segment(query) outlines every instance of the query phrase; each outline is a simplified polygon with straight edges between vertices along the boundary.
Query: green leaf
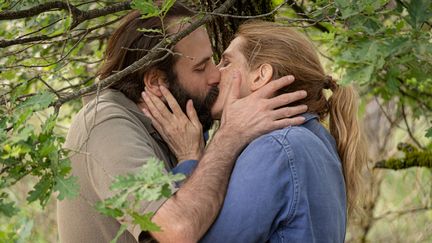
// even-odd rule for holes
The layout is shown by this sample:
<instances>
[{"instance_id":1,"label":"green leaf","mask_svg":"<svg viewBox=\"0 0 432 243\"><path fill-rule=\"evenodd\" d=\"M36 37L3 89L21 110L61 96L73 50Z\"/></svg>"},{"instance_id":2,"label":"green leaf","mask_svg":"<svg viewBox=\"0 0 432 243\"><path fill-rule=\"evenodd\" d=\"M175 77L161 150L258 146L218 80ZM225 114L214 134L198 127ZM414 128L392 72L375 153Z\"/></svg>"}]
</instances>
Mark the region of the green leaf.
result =
<instances>
[{"instance_id":1,"label":"green leaf","mask_svg":"<svg viewBox=\"0 0 432 243\"><path fill-rule=\"evenodd\" d=\"M79 186L77 180L79 179L75 176L70 176L69 178L57 177L55 186L54 187L54 191L58 191L59 193L57 197L57 199L62 200L66 198L71 199L75 198L78 195L79 191Z\"/></svg>"},{"instance_id":2,"label":"green leaf","mask_svg":"<svg viewBox=\"0 0 432 243\"><path fill-rule=\"evenodd\" d=\"M98 211L104 215L109 216L115 218L123 216L124 214L120 209L114 208L109 207L104 201L100 201L95 204L95 207L97 210Z\"/></svg>"},{"instance_id":3,"label":"green leaf","mask_svg":"<svg viewBox=\"0 0 432 243\"><path fill-rule=\"evenodd\" d=\"M418 29L421 25L423 23L432 17L432 2L429 0L412 0L405 4L409 14L409 19L408 17L407 21L413 28Z\"/></svg>"},{"instance_id":4,"label":"green leaf","mask_svg":"<svg viewBox=\"0 0 432 243\"><path fill-rule=\"evenodd\" d=\"M56 116L56 114L52 114L45 122L42 127L42 133L48 133L52 131L56 123L57 114Z\"/></svg>"},{"instance_id":5,"label":"green leaf","mask_svg":"<svg viewBox=\"0 0 432 243\"><path fill-rule=\"evenodd\" d=\"M155 17L160 15L161 11L151 0L133 0L131 3L131 8L134 9L135 9L140 11L142 15L142 18L146 18Z\"/></svg>"},{"instance_id":6,"label":"green leaf","mask_svg":"<svg viewBox=\"0 0 432 243\"><path fill-rule=\"evenodd\" d=\"M161 8L161 12L163 13L164 17L165 15L173 5L176 1L177 0L164 0Z\"/></svg>"},{"instance_id":7,"label":"green leaf","mask_svg":"<svg viewBox=\"0 0 432 243\"><path fill-rule=\"evenodd\" d=\"M45 176L35 185L33 190L29 192L27 199L29 203L34 201L39 200L41 204L41 206L45 206L46 202L48 201L52 188L52 177Z\"/></svg>"},{"instance_id":8,"label":"green leaf","mask_svg":"<svg viewBox=\"0 0 432 243\"><path fill-rule=\"evenodd\" d=\"M432 127L428 129L425 136L429 138L432 138Z\"/></svg>"},{"instance_id":9,"label":"green leaf","mask_svg":"<svg viewBox=\"0 0 432 243\"><path fill-rule=\"evenodd\" d=\"M3 199L0 199L0 213L3 214L8 217L12 217L14 215L20 211L15 207L13 202L11 202L5 203Z\"/></svg>"},{"instance_id":10,"label":"green leaf","mask_svg":"<svg viewBox=\"0 0 432 243\"><path fill-rule=\"evenodd\" d=\"M23 102L17 106L17 109L22 109L20 110L27 109L40 110L46 108L54 101L56 96L52 93L48 92L42 92L40 93L35 95L29 98L28 98Z\"/></svg>"},{"instance_id":11,"label":"green leaf","mask_svg":"<svg viewBox=\"0 0 432 243\"><path fill-rule=\"evenodd\" d=\"M140 28L136 30L142 32L147 33L156 33L163 34L163 31L160 29L146 29Z\"/></svg>"},{"instance_id":12,"label":"green leaf","mask_svg":"<svg viewBox=\"0 0 432 243\"><path fill-rule=\"evenodd\" d=\"M161 230L159 226L152 222L151 219L154 214L155 213L151 212L141 215L140 215L134 211L131 215L134 221L133 220L134 223L139 225L142 231L159 231Z\"/></svg>"},{"instance_id":13,"label":"green leaf","mask_svg":"<svg viewBox=\"0 0 432 243\"><path fill-rule=\"evenodd\" d=\"M120 227L120 228L117 233L114 239L109 242L111 243L116 243L119 237L126 231L127 227L127 225L122 224Z\"/></svg>"}]
</instances>

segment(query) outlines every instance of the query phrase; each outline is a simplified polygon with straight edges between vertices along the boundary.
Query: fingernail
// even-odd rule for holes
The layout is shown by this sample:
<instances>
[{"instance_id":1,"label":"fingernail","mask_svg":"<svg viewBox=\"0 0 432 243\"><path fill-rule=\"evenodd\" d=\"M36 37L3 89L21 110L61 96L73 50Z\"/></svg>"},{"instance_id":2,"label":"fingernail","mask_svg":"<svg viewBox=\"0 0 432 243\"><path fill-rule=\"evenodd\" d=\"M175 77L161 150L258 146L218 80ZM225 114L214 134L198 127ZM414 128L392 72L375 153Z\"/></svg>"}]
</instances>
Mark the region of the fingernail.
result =
<instances>
[{"instance_id":1,"label":"fingernail","mask_svg":"<svg viewBox=\"0 0 432 243\"><path fill-rule=\"evenodd\" d=\"M289 81L293 81L295 79L293 75L288 75L287 78Z\"/></svg>"},{"instance_id":2,"label":"fingernail","mask_svg":"<svg viewBox=\"0 0 432 243\"><path fill-rule=\"evenodd\" d=\"M146 96L146 92L144 90L141 94L142 98L145 98Z\"/></svg>"},{"instance_id":3,"label":"fingernail","mask_svg":"<svg viewBox=\"0 0 432 243\"><path fill-rule=\"evenodd\" d=\"M307 92L304 90L302 90L301 93L302 96L307 96Z\"/></svg>"}]
</instances>

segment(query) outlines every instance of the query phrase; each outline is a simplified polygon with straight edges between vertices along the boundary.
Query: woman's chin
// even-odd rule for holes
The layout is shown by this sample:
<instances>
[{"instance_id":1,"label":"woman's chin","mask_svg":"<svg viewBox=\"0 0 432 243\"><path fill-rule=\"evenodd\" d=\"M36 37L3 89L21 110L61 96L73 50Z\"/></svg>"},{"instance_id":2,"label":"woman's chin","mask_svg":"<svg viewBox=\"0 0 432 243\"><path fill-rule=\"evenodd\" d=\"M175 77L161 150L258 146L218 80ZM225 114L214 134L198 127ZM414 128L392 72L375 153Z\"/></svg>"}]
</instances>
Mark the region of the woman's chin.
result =
<instances>
[{"instance_id":1,"label":"woman's chin","mask_svg":"<svg viewBox=\"0 0 432 243\"><path fill-rule=\"evenodd\" d=\"M211 111L212 119L215 120L219 120L221 119L222 111L222 107L224 106L218 106L217 102L212 108Z\"/></svg>"}]
</instances>

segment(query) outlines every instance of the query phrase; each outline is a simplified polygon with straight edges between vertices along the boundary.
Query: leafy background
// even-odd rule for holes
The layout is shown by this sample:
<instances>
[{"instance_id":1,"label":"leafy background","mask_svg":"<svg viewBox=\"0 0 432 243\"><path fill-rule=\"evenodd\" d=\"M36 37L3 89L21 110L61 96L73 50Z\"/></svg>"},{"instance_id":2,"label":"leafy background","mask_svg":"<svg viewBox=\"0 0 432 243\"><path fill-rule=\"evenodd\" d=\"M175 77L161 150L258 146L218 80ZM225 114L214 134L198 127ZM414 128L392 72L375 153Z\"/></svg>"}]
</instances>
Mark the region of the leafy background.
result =
<instances>
[{"instance_id":1,"label":"leafy background","mask_svg":"<svg viewBox=\"0 0 432 243\"><path fill-rule=\"evenodd\" d=\"M369 141L370 171L366 171L366 195L362 202L365 209L364 214L351 220L347 233L347 242L432 242L432 184L431 177L432 157L431 153L432 121L432 2L427 0L382 0L288 1L274 0L273 7L283 4L274 17L275 21L299 28L314 41L327 70L342 83L355 83L360 90L362 103L361 114ZM65 1L80 11L65 5L31 17L14 19L4 17L6 12L26 9L52 1L25 0L11 1L0 0L0 93L0 242L58 242L55 215L55 199L73 198L77 192L76 178L70 176L70 165L67 158L68 152L61 149L71 119L82 105L80 90L95 85L97 67L101 62L107 39L131 4L127 1ZM132 1L132 6L148 14L162 14L151 6L152 1ZM120 6L117 10L94 18L84 19L80 13L104 9L110 6ZM413 166L404 170L381 169L373 167L403 168ZM189 1L197 6L207 1ZM255 0L250 3L268 2Z\"/></svg>"}]
</instances>

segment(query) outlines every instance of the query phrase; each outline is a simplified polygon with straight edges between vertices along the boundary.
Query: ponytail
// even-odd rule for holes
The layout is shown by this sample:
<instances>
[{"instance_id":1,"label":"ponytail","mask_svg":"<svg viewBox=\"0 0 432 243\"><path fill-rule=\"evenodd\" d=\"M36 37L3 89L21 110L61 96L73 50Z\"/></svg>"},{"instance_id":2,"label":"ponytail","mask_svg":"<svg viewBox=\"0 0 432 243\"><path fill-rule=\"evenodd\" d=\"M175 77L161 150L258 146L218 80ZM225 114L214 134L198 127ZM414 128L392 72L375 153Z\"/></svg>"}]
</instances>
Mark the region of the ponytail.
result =
<instances>
[{"instance_id":1,"label":"ponytail","mask_svg":"<svg viewBox=\"0 0 432 243\"><path fill-rule=\"evenodd\" d=\"M356 199L361 191L360 188L362 184L362 168L367 164L367 151L366 142L357 117L359 96L352 86L344 86L333 85L331 88L333 93L329 100L330 112L329 122L331 135L335 138L339 155L342 161L343 170L345 181L347 194L348 210L349 213L358 211L358 208L356 204Z\"/></svg>"}]
</instances>

